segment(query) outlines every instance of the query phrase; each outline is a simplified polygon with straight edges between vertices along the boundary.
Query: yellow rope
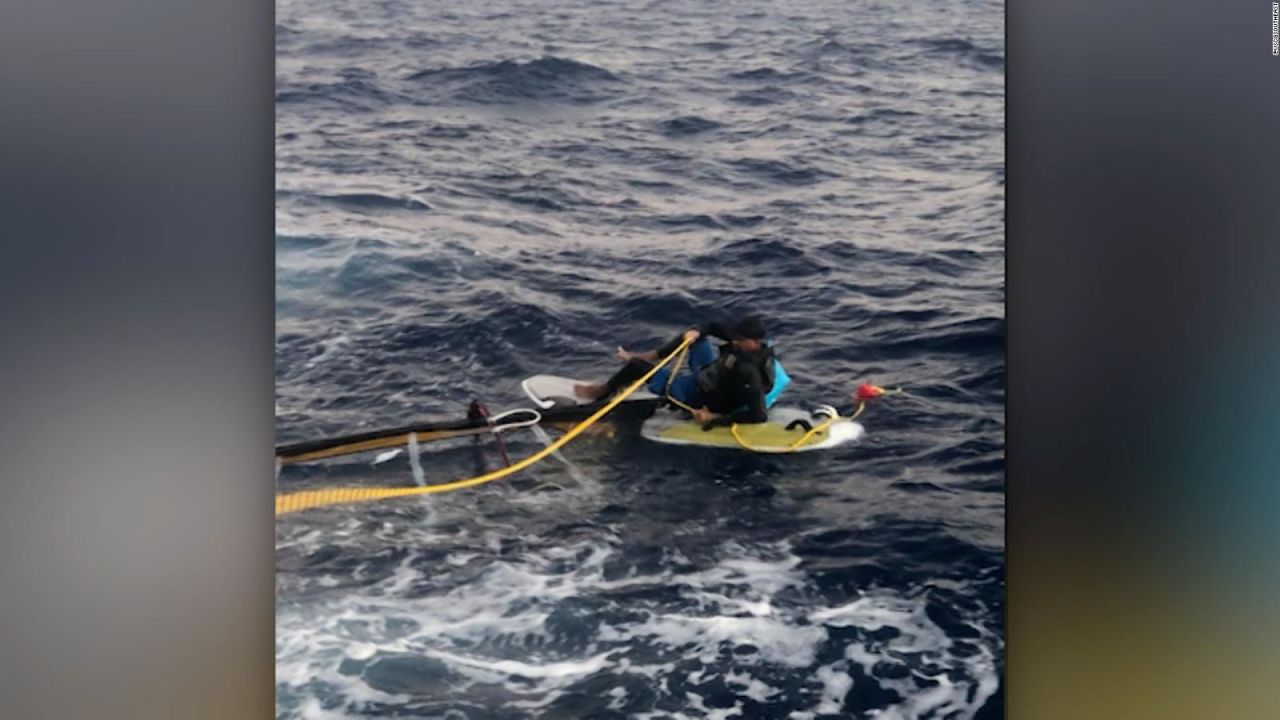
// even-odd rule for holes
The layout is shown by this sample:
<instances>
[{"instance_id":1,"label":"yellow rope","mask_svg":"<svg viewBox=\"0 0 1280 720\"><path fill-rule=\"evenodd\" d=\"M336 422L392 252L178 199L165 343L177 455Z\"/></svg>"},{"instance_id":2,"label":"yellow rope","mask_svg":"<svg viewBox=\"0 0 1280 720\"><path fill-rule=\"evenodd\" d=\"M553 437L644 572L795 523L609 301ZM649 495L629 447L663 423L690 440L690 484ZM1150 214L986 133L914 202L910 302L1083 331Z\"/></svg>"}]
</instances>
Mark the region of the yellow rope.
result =
<instances>
[{"instance_id":1,"label":"yellow rope","mask_svg":"<svg viewBox=\"0 0 1280 720\"><path fill-rule=\"evenodd\" d=\"M813 436L818 434L837 421L842 419L840 415L836 414L825 421L814 426L810 429L800 438L788 447L788 452L792 452L798 449Z\"/></svg>"},{"instance_id":2,"label":"yellow rope","mask_svg":"<svg viewBox=\"0 0 1280 720\"><path fill-rule=\"evenodd\" d=\"M865 401L861 401L857 410L847 419L851 420L855 419L862 413L866 406Z\"/></svg>"},{"instance_id":3,"label":"yellow rope","mask_svg":"<svg viewBox=\"0 0 1280 720\"><path fill-rule=\"evenodd\" d=\"M839 420L854 420L862 413L866 406L866 402L862 400L854 413L846 418L836 415L811 428L801 437L781 452L796 452L812 437L818 434ZM751 445L740 435L737 423L730 426L730 432L739 445L745 449L755 451L761 451L760 447Z\"/></svg>"},{"instance_id":4,"label":"yellow rope","mask_svg":"<svg viewBox=\"0 0 1280 720\"><path fill-rule=\"evenodd\" d=\"M809 438L825 429L838 420L847 420L851 421L855 419L862 413L866 406L865 401L861 401L856 411L847 418L843 418L838 414L831 417L826 421L810 429L807 433L788 448L789 451L793 451L804 445Z\"/></svg>"},{"instance_id":5,"label":"yellow rope","mask_svg":"<svg viewBox=\"0 0 1280 720\"><path fill-rule=\"evenodd\" d=\"M788 448L788 451L794 451L800 447L811 437L828 427L835 422L842 419L851 421L860 416L865 409L866 405L866 400L860 401L854 413L847 418L841 418L838 414L830 418L823 423L810 429L807 433ZM902 393L902 389L899 387L892 391L886 391L883 396ZM745 444L738 435L735 426L734 437L742 444L744 448L752 449Z\"/></svg>"},{"instance_id":6,"label":"yellow rope","mask_svg":"<svg viewBox=\"0 0 1280 720\"><path fill-rule=\"evenodd\" d=\"M808 439L821 432L838 420L844 419L839 416L835 416L813 427L800 438L784 449L780 450L767 449L761 446L754 446L747 442L739 432L739 424L735 423L730 426L730 433L742 448L755 452L766 452L789 453L798 451Z\"/></svg>"},{"instance_id":7,"label":"yellow rope","mask_svg":"<svg viewBox=\"0 0 1280 720\"><path fill-rule=\"evenodd\" d=\"M837 415L811 428L801 437L783 450L779 451L784 453L795 452L807 441L812 437L821 432L838 420L845 419ZM742 437L738 430L739 424L735 423L730 426L731 434L741 447L745 449L758 452L764 449L759 446L753 446ZM846 419L852 419L856 414ZM858 412L862 411L860 407Z\"/></svg>"},{"instance_id":8,"label":"yellow rope","mask_svg":"<svg viewBox=\"0 0 1280 720\"><path fill-rule=\"evenodd\" d=\"M664 395L666 400L672 404L694 414L695 409L689 405L675 398L670 391L673 384L680 370L683 366L690 344L686 343L685 347L680 352L678 359L672 364L667 381L664 388Z\"/></svg>"},{"instance_id":9,"label":"yellow rope","mask_svg":"<svg viewBox=\"0 0 1280 720\"><path fill-rule=\"evenodd\" d=\"M275 503L276 516L308 509L350 502L361 502L400 497L442 493L480 485L514 474L553 453L579 435L639 389L663 367L678 355L682 355L690 343L686 339L679 347L632 384L585 420L568 431L563 436L540 451L512 465L483 475L446 484L411 487L332 488L294 492L276 496Z\"/></svg>"},{"instance_id":10,"label":"yellow rope","mask_svg":"<svg viewBox=\"0 0 1280 720\"><path fill-rule=\"evenodd\" d=\"M730 424L730 432L732 436L739 444L742 448L754 451L757 449L749 445L740 435L738 429L738 423Z\"/></svg>"}]
</instances>

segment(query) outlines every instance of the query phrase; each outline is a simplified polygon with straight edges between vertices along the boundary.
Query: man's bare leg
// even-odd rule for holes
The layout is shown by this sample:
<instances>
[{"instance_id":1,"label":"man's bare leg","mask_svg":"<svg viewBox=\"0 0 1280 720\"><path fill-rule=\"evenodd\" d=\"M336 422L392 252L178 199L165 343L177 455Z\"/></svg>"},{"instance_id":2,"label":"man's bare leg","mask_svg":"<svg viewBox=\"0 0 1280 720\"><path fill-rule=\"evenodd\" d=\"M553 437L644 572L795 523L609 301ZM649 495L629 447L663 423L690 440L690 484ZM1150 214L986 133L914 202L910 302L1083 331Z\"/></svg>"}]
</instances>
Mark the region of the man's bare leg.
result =
<instances>
[{"instance_id":1,"label":"man's bare leg","mask_svg":"<svg viewBox=\"0 0 1280 720\"><path fill-rule=\"evenodd\" d=\"M583 384L574 384L573 389L574 393L577 397L592 401L600 400L607 388L607 383L585 383Z\"/></svg>"},{"instance_id":2,"label":"man's bare leg","mask_svg":"<svg viewBox=\"0 0 1280 720\"><path fill-rule=\"evenodd\" d=\"M590 383L574 384L573 389L575 396L588 401L597 401L603 399L609 392L609 382L602 383ZM614 355L625 364L635 361L652 363L657 361L657 350L638 352L631 352L622 347L618 347Z\"/></svg>"}]
</instances>

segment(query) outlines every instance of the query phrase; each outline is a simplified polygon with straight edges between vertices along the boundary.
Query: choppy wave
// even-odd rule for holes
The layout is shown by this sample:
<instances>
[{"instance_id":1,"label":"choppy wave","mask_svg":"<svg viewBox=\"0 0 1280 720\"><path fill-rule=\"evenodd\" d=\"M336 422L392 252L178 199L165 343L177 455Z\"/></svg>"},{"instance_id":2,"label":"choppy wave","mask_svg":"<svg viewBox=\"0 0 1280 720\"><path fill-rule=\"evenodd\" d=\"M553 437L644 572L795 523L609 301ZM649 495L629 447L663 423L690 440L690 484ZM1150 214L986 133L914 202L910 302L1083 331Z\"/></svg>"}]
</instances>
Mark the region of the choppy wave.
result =
<instances>
[{"instance_id":1,"label":"choppy wave","mask_svg":"<svg viewBox=\"0 0 1280 720\"><path fill-rule=\"evenodd\" d=\"M433 93L445 89L457 100L481 103L517 102L523 100L558 100L583 103L604 99L608 86L622 82L619 77L606 69L583 62L552 56L545 56L531 61L502 60L457 68L428 69L412 74L407 80L420 85L430 86Z\"/></svg>"}]
</instances>

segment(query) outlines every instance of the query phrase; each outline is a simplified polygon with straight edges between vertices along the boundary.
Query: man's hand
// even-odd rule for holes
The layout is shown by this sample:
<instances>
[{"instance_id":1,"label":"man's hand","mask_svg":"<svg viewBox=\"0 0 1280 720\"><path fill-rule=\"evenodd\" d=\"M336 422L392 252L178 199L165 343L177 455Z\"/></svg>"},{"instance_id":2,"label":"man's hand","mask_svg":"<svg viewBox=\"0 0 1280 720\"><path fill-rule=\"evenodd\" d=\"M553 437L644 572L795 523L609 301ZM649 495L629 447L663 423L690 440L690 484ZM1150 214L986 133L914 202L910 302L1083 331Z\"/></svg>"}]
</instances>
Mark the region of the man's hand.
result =
<instances>
[{"instance_id":1,"label":"man's hand","mask_svg":"<svg viewBox=\"0 0 1280 720\"><path fill-rule=\"evenodd\" d=\"M684 340L690 343L696 342L700 336L699 330L695 329L688 329L683 335Z\"/></svg>"},{"instance_id":2,"label":"man's hand","mask_svg":"<svg viewBox=\"0 0 1280 720\"><path fill-rule=\"evenodd\" d=\"M705 407L692 410L694 419L699 423L705 424L717 418L718 415L710 411Z\"/></svg>"},{"instance_id":3,"label":"man's hand","mask_svg":"<svg viewBox=\"0 0 1280 720\"><path fill-rule=\"evenodd\" d=\"M636 355L620 346L616 350L616 357L623 362L628 362Z\"/></svg>"}]
</instances>

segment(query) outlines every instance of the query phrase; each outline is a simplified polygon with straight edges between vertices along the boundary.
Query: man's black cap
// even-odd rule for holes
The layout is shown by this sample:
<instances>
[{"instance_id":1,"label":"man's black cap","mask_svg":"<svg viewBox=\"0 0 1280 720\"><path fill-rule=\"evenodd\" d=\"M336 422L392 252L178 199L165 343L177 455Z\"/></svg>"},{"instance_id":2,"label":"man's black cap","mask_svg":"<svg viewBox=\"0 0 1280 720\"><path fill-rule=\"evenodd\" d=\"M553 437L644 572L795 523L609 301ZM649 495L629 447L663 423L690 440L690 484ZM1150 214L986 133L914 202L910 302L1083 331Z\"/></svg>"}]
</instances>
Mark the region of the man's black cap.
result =
<instances>
[{"instance_id":1,"label":"man's black cap","mask_svg":"<svg viewBox=\"0 0 1280 720\"><path fill-rule=\"evenodd\" d=\"M762 320L756 316L748 316L737 321L731 330L735 339L742 339L763 340L766 336L766 329Z\"/></svg>"}]
</instances>

